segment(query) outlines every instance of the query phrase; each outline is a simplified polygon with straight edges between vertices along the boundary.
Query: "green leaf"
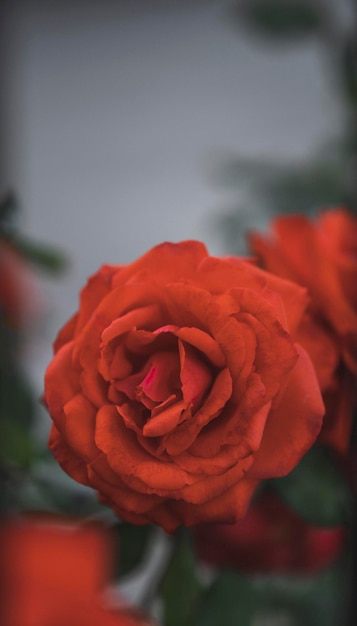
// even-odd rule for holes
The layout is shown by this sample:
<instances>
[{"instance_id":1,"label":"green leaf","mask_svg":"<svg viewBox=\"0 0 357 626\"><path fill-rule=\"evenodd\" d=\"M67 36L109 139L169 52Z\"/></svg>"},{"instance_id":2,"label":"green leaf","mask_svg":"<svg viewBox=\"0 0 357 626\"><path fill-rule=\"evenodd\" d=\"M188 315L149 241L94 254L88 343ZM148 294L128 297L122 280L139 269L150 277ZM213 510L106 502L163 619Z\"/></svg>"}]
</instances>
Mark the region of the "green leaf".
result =
<instances>
[{"instance_id":1,"label":"green leaf","mask_svg":"<svg viewBox=\"0 0 357 626\"><path fill-rule=\"evenodd\" d=\"M37 446L30 433L20 424L13 420L3 417L0 424L1 452L0 451L1 462L10 467L16 467L24 469L28 469L32 463L37 459Z\"/></svg>"},{"instance_id":2,"label":"green leaf","mask_svg":"<svg viewBox=\"0 0 357 626\"><path fill-rule=\"evenodd\" d=\"M78 516L79 511L82 518L89 516L106 517L107 508L100 504L94 491L90 488L77 483L63 471L48 451L47 447L43 447L38 444L36 455L36 461L27 474L25 482L17 495L22 510L31 510L35 508L39 510L45 510L67 515L73 515Z\"/></svg>"},{"instance_id":3,"label":"green leaf","mask_svg":"<svg viewBox=\"0 0 357 626\"><path fill-rule=\"evenodd\" d=\"M251 626L257 610L257 594L252 583L249 578L236 574L232 572L224 571L216 578L203 597L200 609L195 622L195 626Z\"/></svg>"},{"instance_id":4,"label":"green leaf","mask_svg":"<svg viewBox=\"0 0 357 626\"><path fill-rule=\"evenodd\" d=\"M265 612L272 614L278 614L282 612L290 616L290 622L295 626L337 626L346 623L342 612L346 609L346 599L345 592L348 583L347 579L348 569L345 562L342 562L317 576L311 577L265 577L257 581L257 593L259 593L261 604Z\"/></svg>"},{"instance_id":5,"label":"green leaf","mask_svg":"<svg viewBox=\"0 0 357 626\"><path fill-rule=\"evenodd\" d=\"M349 107L356 110L357 104L357 44L355 40L347 40L342 53L342 67L343 87L346 99Z\"/></svg>"},{"instance_id":6,"label":"green leaf","mask_svg":"<svg viewBox=\"0 0 357 626\"><path fill-rule=\"evenodd\" d=\"M319 29L322 19L322 15L314 3L306 0L243 0L237 4L235 9L236 17L245 21L247 25L267 36L283 39L294 37L302 37L311 34Z\"/></svg>"},{"instance_id":7,"label":"green leaf","mask_svg":"<svg viewBox=\"0 0 357 626\"><path fill-rule=\"evenodd\" d=\"M351 500L351 493L345 478L332 459L327 450L321 447L314 446L303 458L294 470L285 477L269 481L285 502L309 523L321 526L333 526L348 523L350 518Z\"/></svg>"},{"instance_id":8,"label":"green leaf","mask_svg":"<svg viewBox=\"0 0 357 626\"><path fill-rule=\"evenodd\" d=\"M32 390L21 372L16 368L16 364L13 363L9 352L5 351L0 357L0 417L5 420L12 421L27 430L33 424L35 417L35 402ZM1 338L6 338L7 334L1 333Z\"/></svg>"},{"instance_id":9,"label":"green leaf","mask_svg":"<svg viewBox=\"0 0 357 626\"><path fill-rule=\"evenodd\" d=\"M4 231L5 236L14 226L14 219L17 208L17 204L15 196L12 191L8 191L0 200L0 230Z\"/></svg>"},{"instance_id":10,"label":"green leaf","mask_svg":"<svg viewBox=\"0 0 357 626\"><path fill-rule=\"evenodd\" d=\"M153 527L149 525L141 526L136 526L123 522L116 525L115 529L118 535L119 542L118 547L119 554L117 559L118 565L118 576L121 577L130 573L140 565L148 550L153 533Z\"/></svg>"},{"instance_id":11,"label":"green leaf","mask_svg":"<svg viewBox=\"0 0 357 626\"><path fill-rule=\"evenodd\" d=\"M197 603L201 590L201 585L197 577L196 564L190 536L186 533L185 529L180 529L177 542L173 556L165 575L162 585L162 595L164 610L164 622L165 626L196 626L195 611Z\"/></svg>"},{"instance_id":12,"label":"green leaf","mask_svg":"<svg viewBox=\"0 0 357 626\"><path fill-rule=\"evenodd\" d=\"M32 263L38 266L42 269L52 274L59 275L67 268L68 262L64 255L59 251L44 245L31 242L17 235L18 236L11 238L13 243L22 255Z\"/></svg>"}]
</instances>

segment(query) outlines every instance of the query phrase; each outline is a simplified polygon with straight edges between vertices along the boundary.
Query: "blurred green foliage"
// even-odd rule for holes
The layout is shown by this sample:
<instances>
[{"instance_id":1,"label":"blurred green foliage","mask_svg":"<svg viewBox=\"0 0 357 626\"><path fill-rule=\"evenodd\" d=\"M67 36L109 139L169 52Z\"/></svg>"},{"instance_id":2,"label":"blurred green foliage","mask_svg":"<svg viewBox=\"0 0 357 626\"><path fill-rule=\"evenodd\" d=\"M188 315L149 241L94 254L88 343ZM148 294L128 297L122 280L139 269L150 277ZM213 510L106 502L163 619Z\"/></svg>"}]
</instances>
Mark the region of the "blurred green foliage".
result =
<instances>
[{"instance_id":1,"label":"blurred green foliage","mask_svg":"<svg viewBox=\"0 0 357 626\"><path fill-rule=\"evenodd\" d=\"M161 588L161 595L163 602L164 622L165 626L197 626L196 610L202 588L198 577L197 568L189 532L184 529L180 529L176 535L173 553L164 577Z\"/></svg>"},{"instance_id":2,"label":"blurred green foliage","mask_svg":"<svg viewBox=\"0 0 357 626\"><path fill-rule=\"evenodd\" d=\"M235 19L241 24L242 22L251 29L258 31L259 35L264 35L277 40L283 39L284 41L304 37L317 31L321 25L323 17L319 6L312 0L242 0L232 6L229 13L231 19Z\"/></svg>"},{"instance_id":3,"label":"blurred green foliage","mask_svg":"<svg viewBox=\"0 0 357 626\"><path fill-rule=\"evenodd\" d=\"M339 525L347 525L351 520L351 510L352 494L345 475L339 468L327 449L320 446L314 446L302 459L293 471L285 477L270 481L281 498L308 523L323 527L331 527Z\"/></svg>"}]
</instances>

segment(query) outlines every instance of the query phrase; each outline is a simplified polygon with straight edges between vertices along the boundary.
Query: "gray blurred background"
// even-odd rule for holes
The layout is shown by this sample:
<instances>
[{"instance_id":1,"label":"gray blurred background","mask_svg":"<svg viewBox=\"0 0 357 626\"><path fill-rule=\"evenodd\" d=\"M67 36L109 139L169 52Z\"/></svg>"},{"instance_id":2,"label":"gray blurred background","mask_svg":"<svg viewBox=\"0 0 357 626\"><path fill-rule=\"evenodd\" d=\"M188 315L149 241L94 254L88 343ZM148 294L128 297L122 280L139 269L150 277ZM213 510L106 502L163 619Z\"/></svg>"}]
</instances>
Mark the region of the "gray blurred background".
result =
<instances>
[{"instance_id":1,"label":"gray blurred background","mask_svg":"<svg viewBox=\"0 0 357 626\"><path fill-rule=\"evenodd\" d=\"M204 239L213 255L225 252L216 217L229 200L230 189L218 184L214 174L219 159L238 152L249 156L300 160L339 128L340 110L331 93L330 77L323 69L324 60L314 38L301 44L271 50L227 18L231 1L197 0L96 1L12 0L1 4L1 190L14 189L23 210L21 228L27 236L63 250L71 264L63 279L40 279L45 316L29 350L30 375L40 391L44 370L51 357L51 344L57 330L77 307L77 294L87 277L105 262L125 264L163 240ZM252 214L251 227L259 223L259 215Z\"/></svg>"}]
</instances>

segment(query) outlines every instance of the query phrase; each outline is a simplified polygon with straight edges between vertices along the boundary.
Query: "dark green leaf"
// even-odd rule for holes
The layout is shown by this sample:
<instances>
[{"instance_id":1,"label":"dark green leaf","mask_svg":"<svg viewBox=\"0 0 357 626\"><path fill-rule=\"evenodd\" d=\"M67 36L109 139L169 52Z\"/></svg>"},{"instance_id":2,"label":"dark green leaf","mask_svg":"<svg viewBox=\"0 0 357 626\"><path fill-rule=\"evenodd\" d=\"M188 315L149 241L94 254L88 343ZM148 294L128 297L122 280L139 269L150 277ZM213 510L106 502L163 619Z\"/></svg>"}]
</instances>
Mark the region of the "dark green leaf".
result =
<instances>
[{"instance_id":1,"label":"dark green leaf","mask_svg":"<svg viewBox=\"0 0 357 626\"><path fill-rule=\"evenodd\" d=\"M312 577L299 578L295 577L266 577L258 582L257 589L264 612L275 614L282 612L291 617L293 626L338 626L345 623L343 612L346 608L345 603L346 599L345 595L347 572L346 563L342 562L319 575Z\"/></svg>"},{"instance_id":2,"label":"dark green leaf","mask_svg":"<svg viewBox=\"0 0 357 626\"><path fill-rule=\"evenodd\" d=\"M164 622L165 626L196 626L195 613L196 606L201 590L201 586L197 577L196 564L190 538L182 528L181 537L179 534L175 552L166 573L162 586L162 595L164 610Z\"/></svg>"},{"instance_id":3,"label":"dark green leaf","mask_svg":"<svg viewBox=\"0 0 357 626\"><path fill-rule=\"evenodd\" d=\"M300 514L303 519L310 523L322 526L331 526L348 523L350 514L351 494L346 479L336 465L327 451L323 447L314 446L303 458L294 470L288 476L270 481L274 488L288 505Z\"/></svg>"},{"instance_id":4,"label":"dark green leaf","mask_svg":"<svg viewBox=\"0 0 357 626\"><path fill-rule=\"evenodd\" d=\"M42 269L52 274L61 274L66 269L68 262L64 255L59 251L41 244L36 244L18 236L12 238L13 243L23 256Z\"/></svg>"},{"instance_id":5,"label":"dark green leaf","mask_svg":"<svg viewBox=\"0 0 357 626\"><path fill-rule=\"evenodd\" d=\"M237 17L244 20L248 25L263 34L271 37L283 39L291 37L300 37L308 35L318 30L322 19L320 12L313 2L305 0L243 0L237 3L235 12Z\"/></svg>"},{"instance_id":6,"label":"dark green leaf","mask_svg":"<svg viewBox=\"0 0 357 626\"><path fill-rule=\"evenodd\" d=\"M343 86L349 108L350 107L356 111L357 105L357 43L354 39L347 41L344 47L342 57L342 76L344 80Z\"/></svg>"},{"instance_id":7,"label":"dark green leaf","mask_svg":"<svg viewBox=\"0 0 357 626\"><path fill-rule=\"evenodd\" d=\"M35 417L35 403L32 390L22 374L15 366L9 357L6 364L7 353L0 355L0 415L2 419L14 422L25 429L29 428L33 422Z\"/></svg>"},{"instance_id":8,"label":"dark green leaf","mask_svg":"<svg viewBox=\"0 0 357 626\"><path fill-rule=\"evenodd\" d=\"M29 467L37 458L37 447L31 435L26 428L14 420L8 418L2 417L0 424L1 452L1 461L5 466L14 467L25 469Z\"/></svg>"},{"instance_id":9,"label":"dark green leaf","mask_svg":"<svg viewBox=\"0 0 357 626\"><path fill-rule=\"evenodd\" d=\"M251 626L257 609L257 594L252 583L248 577L244 577L231 572L222 572L215 580L203 597L194 626Z\"/></svg>"},{"instance_id":10,"label":"dark green leaf","mask_svg":"<svg viewBox=\"0 0 357 626\"><path fill-rule=\"evenodd\" d=\"M139 566L146 555L148 549L153 535L153 529L150 525L140 526L135 526L131 524L122 522L115 527L118 534L118 545L119 553L117 561L118 561L118 574L120 577L129 574Z\"/></svg>"},{"instance_id":11,"label":"dark green leaf","mask_svg":"<svg viewBox=\"0 0 357 626\"><path fill-rule=\"evenodd\" d=\"M8 191L0 200L0 229L5 236L13 229L14 225L14 220L16 212L17 206L15 195L12 191Z\"/></svg>"}]
</instances>

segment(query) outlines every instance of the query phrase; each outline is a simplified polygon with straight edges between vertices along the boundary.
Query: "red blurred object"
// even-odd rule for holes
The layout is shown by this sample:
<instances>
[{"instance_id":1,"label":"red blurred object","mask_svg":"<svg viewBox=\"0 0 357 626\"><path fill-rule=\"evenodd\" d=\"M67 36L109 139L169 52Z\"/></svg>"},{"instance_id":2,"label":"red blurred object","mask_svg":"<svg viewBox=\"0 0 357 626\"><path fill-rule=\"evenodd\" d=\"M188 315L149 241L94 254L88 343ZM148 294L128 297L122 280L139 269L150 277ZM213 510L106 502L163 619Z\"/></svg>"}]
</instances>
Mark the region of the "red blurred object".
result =
<instances>
[{"instance_id":1,"label":"red blurred object","mask_svg":"<svg viewBox=\"0 0 357 626\"><path fill-rule=\"evenodd\" d=\"M102 594L111 574L113 549L109 534L97 526L78 526L60 519L51 521L47 519L31 521L24 519L3 524L0 531L1 563L1 583L0 588L1 626L148 626L149 622L144 616L126 607L110 611L106 608Z\"/></svg>"},{"instance_id":2,"label":"red blurred object","mask_svg":"<svg viewBox=\"0 0 357 626\"><path fill-rule=\"evenodd\" d=\"M289 508L272 492L264 492L248 511L247 516L235 524L209 524L196 527L193 533L199 559L208 564L218 567L234 568L251 574L313 574L329 566L342 552L345 544L346 531L343 527L325 528L307 524L293 511Z\"/></svg>"},{"instance_id":3,"label":"red blurred object","mask_svg":"<svg viewBox=\"0 0 357 626\"><path fill-rule=\"evenodd\" d=\"M20 328L26 326L40 314L41 306L38 289L35 278L35 276L26 260L21 256L14 246L4 240L0 240L0 312L3 323L10 328Z\"/></svg>"},{"instance_id":4,"label":"red blurred object","mask_svg":"<svg viewBox=\"0 0 357 626\"><path fill-rule=\"evenodd\" d=\"M271 222L270 232L264 236L253 232L249 238L250 247L260 265L266 270L278 276L294 281L308 289L310 300L309 307L294 339L303 346L313 361L326 407L326 413L319 440L340 454L348 454L357 395L355 389L357 370L357 218L343 206L320 212L315 221L301 215L279 216Z\"/></svg>"}]
</instances>

